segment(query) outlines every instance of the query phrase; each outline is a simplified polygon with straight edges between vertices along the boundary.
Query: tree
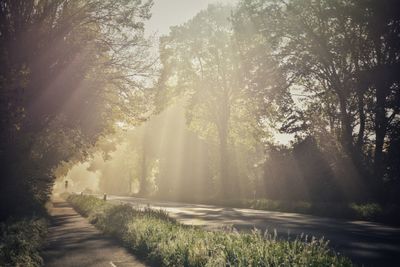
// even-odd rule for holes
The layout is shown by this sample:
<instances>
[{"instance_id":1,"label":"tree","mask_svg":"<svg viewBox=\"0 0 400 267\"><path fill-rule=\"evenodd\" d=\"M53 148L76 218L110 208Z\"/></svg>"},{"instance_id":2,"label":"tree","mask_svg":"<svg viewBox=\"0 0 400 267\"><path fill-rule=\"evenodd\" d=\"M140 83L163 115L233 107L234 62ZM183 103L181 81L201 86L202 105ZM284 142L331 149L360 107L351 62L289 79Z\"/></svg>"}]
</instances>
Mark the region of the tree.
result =
<instances>
[{"instance_id":1,"label":"tree","mask_svg":"<svg viewBox=\"0 0 400 267\"><path fill-rule=\"evenodd\" d=\"M0 149L2 198L30 195L29 191L33 188L43 196L47 196L53 180L52 170L60 161L69 159L73 154L82 152L95 143L98 137L106 131L111 131L114 122L130 117L139 120L143 111L136 101L143 95L142 77L149 75L151 62L147 61L147 43L143 36L143 22L150 17L151 1L144 2L134 1L105 1L55 0L51 1L17 0L0 2L0 74L1 140ZM62 147L54 144L56 140L66 140L66 144L75 145ZM7 212L12 210L11 201L1 200L2 204L6 203Z\"/></svg>"},{"instance_id":2,"label":"tree","mask_svg":"<svg viewBox=\"0 0 400 267\"><path fill-rule=\"evenodd\" d=\"M170 34L162 38L160 51L163 68L162 76L164 82L161 86L165 95L172 97L178 95L183 96L187 104L187 122L199 135L217 144L219 160L218 174L221 184L220 191L226 197L234 196L237 191L238 182L233 171L231 156L233 145L253 140L258 128L254 123L250 101L246 94L245 87L242 80L242 67L236 43L233 38L233 32L229 19L231 7L218 5L210 5L207 10L202 11L191 20L182 26L173 27Z\"/></svg>"},{"instance_id":3,"label":"tree","mask_svg":"<svg viewBox=\"0 0 400 267\"><path fill-rule=\"evenodd\" d=\"M353 17L357 24L363 26L365 30L364 39L364 44L367 48L364 52L366 55L360 61L360 77L366 86L372 88L375 98L371 112L374 119L373 126L375 134L374 151L374 175L377 180L379 186L380 181L386 173L385 168L384 155L387 151L385 144L390 139L387 139L390 132L398 127L400 107L400 91L399 84L400 62L399 56L400 38L398 34L400 27L400 15L394 7L398 2L390 0L385 0L377 2L371 1L366 1L362 3L354 2Z\"/></svg>"},{"instance_id":4,"label":"tree","mask_svg":"<svg viewBox=\"0 0 400 267\"><path fill-rule=\"evenodd\" d=\"M320 143L328 135L334 136L340 144L344 157L348 157L360 176L373 188L380 188L383 182L383 173L378 169L384 169L382 155L389 125L388 120L398 121L398 109L392 100L397 99L398 91L397 73L399 44L398 29L398 15L388 9L395 5L393 1L365 2L339 0L331 1L304 1L294 0L284 1L266 0L262 1L243 0L234 16L236 33L243 36L243 30L251 29L252 40L257 39L264 49L265 61L274 63L270 66L261 65L263 61L258 61L249 77L259 77L268 69L273 73L277 70L279 74L278 81L283 77L284 82L259 81L257 90L263 91L262 86L266 87L272 83L279 93L287 96L289 91L289 100L279 101L264 93L260 93L262 97L274 100L285 115L277 118L284 125L280 130L318 137ZM372 148L374 152L374 172L370 171L370 162L367 157ZM252 47L247 54L255 53ZM373 173L374 181L368 179ZM292 102L290 98L298 100Z\"/></svg>"}]
</instances>

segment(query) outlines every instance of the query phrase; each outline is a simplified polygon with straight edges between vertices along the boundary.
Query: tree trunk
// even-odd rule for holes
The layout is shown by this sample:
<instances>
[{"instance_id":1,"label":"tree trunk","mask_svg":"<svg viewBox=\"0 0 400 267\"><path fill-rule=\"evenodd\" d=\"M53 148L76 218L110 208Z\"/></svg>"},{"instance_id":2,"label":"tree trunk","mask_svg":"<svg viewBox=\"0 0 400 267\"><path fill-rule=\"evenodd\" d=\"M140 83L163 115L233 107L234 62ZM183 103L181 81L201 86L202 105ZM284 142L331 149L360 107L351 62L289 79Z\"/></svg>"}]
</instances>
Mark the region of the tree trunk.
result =
<instances>
[{"instance_id":1,"label":"tree trunk","mask_svg":"<svg viewBox=\"0 0 400 267\"><path fill-rule=\"evenodd\" d=\"M352 130L349 117L347 111L347 105L346 100L343 94L338 94L339 102L340 113L340 117L342 128L341 138L341 142L346 153L348 155L352 158L354 149L353 144Z\"/></svg>"},{"instance_id":2,"label":"tree trunk","mask_svg":"<svg viewBox=\"0 0 400 267\"><path fill-rule=\"evenodd\" d=\"M375 149L374 158L374 175L376 180L381 180L383 173L382 174L383 168L383 147L385 135L385 130L380 126L376 128L376 131Z\"/></svg>"},{"instance_id":3,"label":"tree trunk","mask_svg":"<svg viewBox=\"0 0 400 267\"><path fill-rule=\"evenodd\" d=\"M228 171L229 165L229 158L227 146L227 140L226 136L220 139L220 168L221 188L221 192L224 197L229 197L231 193L232 189L231 182L229 178L229 169Z\"/></svg>"},{"instance_id":4,"label":"tree trunk","mask_svg":"<svg viewBox=\"0 0 400 267\"><path fill-rule=\"evenodd\" d=\"M374 188L378 189L381 186L384 173L383 158L383 153L384 141L387 131L387 125L388 121L386 114L385 106L387 91L385 86L377 86L376 91L376 98L375 121L375 141L374 164Z\"/></svg>"},{"instance_id":5,"label":"tree trunk","mask_svg":"<svg viewBox=\"0 0 400 267\"><path fill-rule=\"evenodd\" d=\"M139 195L144 196L146 196L148 192L147 191L147 161L146 150L143 144L142 151L141 169L140 182L140 186Z\"/></svg>"},{"instance_id":6,"label":"tree trunk","mask_svg":"<svg viewBox=\"0 0 400 267\"><path fill-rule=\"evenodd\" d=\"M221 194L224 198L229 198L232 194L233 187L232 186L232 181L230 180L229 169L229 161L228 144L229 122L230 110L227 97L224 97L220 107L221 107L217 128L218 128L220 160L220 172L221 186L220 190Z\"/></svg>"},{"instance_id":7,"label":"tree trunk","mask_svg":"<svg viewBox=\"0 0 400 267\"><path fill-rule=\"evenodd\" d=\"M364 110L360 111L360 128L357 142L358 143L354 144L353 139L353 129L351 125L350 117L347 111L347 104L346 100L343 95L339 95L340 109L340 118L342 126L342 130L341 143L344 149L345 154L349 157L350 161L349 163L352 168L348 170L351 171L355 177L353 177L354 181L361 179L368 183L370 175L368 171L365 167L362 156L362 149L363 139L365 128L365 119ZM369 192L363 192L361 198L369 197ZM362 98L360 98L359 109L363 108L363 103Z\"/></svg>"},{"instance_id":8,"label":"tree trunk","mask_svg":"<svg viewBox=\"0 0 400 267\"><path fill-rule=\"evenodd\" d=\"M366 118L364 110L364 96L363 91L360 87L357 91L358 110L359 114L359 124L360 122L359 128L356 146L357 146L357 151L361 154L364 143L365 127L365 120Z\"/></svg>"}]
</instances>

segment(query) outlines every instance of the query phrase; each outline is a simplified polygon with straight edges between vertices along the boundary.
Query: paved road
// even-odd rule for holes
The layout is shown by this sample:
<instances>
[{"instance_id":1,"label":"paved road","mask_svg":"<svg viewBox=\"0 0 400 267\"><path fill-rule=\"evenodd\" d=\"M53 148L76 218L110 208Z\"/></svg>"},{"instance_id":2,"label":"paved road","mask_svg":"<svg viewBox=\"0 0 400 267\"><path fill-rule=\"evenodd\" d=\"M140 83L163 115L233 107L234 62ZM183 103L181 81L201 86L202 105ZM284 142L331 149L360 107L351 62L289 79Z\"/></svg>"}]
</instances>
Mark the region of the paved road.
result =
<instances>
[{"instance_id":1,"label":"paved road","mask_svg":"<svg viewBox=\"0 0 400 267\"><path fill-rule=\"evenodd\" d=\"M151 201L144 199L130 197L108 196L109 200L129 203L136 206L145 206L149 205L153 208L166 210L171 216L186 224L200 225L210 229L220 228L224 225L230 225L240 230L259 229L273 231L275 228L280 236L293 238L302 234L302 233L320 238L324 237L330 241L331 246L337 251L351 258L354 262L368 266L400 266L400 228L392 227L380 224L363 221L353 221L333 219L293 213L275 212L264 211L248 209L230 208L206 205L188 204L171 202Z\"/></svg>"},{"instance_id":2,"label":"paved road","mask_svg":"<svg viewBox=\"0 0 400 267\"><path fill-rule=\"evenodd\" d=\"M107 237L102 234L77 213L65 202L59 200L54 202L53 207L50 211L52 216L53 221L49 231L48 241L42 255L44 259L45 266L52 267L142 267L146 267L125 249L120 246L112 239Z\"/></svg>"}]
</instances>

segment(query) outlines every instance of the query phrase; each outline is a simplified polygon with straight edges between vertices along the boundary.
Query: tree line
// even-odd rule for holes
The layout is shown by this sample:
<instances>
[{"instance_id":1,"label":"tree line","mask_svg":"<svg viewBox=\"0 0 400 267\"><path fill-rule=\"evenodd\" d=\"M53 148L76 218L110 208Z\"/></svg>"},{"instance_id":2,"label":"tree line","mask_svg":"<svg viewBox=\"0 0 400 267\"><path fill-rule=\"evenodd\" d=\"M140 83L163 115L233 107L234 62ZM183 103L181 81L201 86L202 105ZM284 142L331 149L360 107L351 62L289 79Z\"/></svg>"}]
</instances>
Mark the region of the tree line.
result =
<instances>
[{"instance_id":1,"label":"tree line","mask_svg":"<svg viewBox=\"0 0 400 267\"><path fill-rule=\"evenodd\" d=\"M363 201L398 202L397 194L400 190L400 95L399 82L400 22L395 0L242 0L235 6L211 5L184 24L172 27L169 33L160 39L158 65L149 51L152 42L144 37L144 22L150 18L152 1L64 0L5 0L0 2L0 109L0 158L1 166L0 205L2 218L41 205L47 200L58 171L64 166L64 172L75 163L93 160L95 152L102 151L105 161L122 141L119 130L135 126L132 135L121 135L129 139L120 176L107 175L101 183L105 190L111 185L122 184L115 191L133 192L132 183L138 184L138 193L145 196L158 194L169 198L180 195L185 198L260 198L323 201ZM292 136L292 142L285 144L276 142L277 133ZM168 111L169 105L183 107L184 124L179 113ZM92 164L92 171L100 169Z\"/></svg>"},{"instance_id":2,"label":"tree line","mask_svg":"<svg viewBox=\"0 0 400 267\"><path fill-rule=\"evenodd\" d=\"M142 81L152 74L152 63L148 52L149 42L144 37L144 22L149 19L152 1L46 0L1 0L0 5L0 105L1 111L0 125L0 165L1 180L0 189L0 217L4 218L12 214L31 212L42 205L48 198L55 178L54 171L61 162L84 160L98 138L113 131L114 123L120 119L135 123L142 121L149 107L143 100L146 84Z\"/></svg>"},{"instance_id":3,"label":"tree line","mask_svg":"<svg viewBox=\"0 0 400 267\"><path fill-rule=\"evenodd\" d=\"M399 133L400 128L399 49L399 16L395 1L359 1L337 0L328 1L270 0L242 0L236 7L217 5L211 6L183 25L171 28L171 33L161 39L160 55L163 68L160 77L159 97L164 105L178 96L186 100L186 117L189 128L214 145L219 165L214 171L220 185L217 190L223 198L237 197L242 182L253 184L247 195L256 190L260 197L299 199L315 199L319 201L358 200L395 201L399 186ZM280 146L273 142L274 131L293 135L294 139L290 145ZM238 149L245 151L246 156L239 162L234 152ZM259 167L262 174L251 178L251 174ZM249 166L245 164L249 158L255 159Z\"/></svg>"}]
</instances>

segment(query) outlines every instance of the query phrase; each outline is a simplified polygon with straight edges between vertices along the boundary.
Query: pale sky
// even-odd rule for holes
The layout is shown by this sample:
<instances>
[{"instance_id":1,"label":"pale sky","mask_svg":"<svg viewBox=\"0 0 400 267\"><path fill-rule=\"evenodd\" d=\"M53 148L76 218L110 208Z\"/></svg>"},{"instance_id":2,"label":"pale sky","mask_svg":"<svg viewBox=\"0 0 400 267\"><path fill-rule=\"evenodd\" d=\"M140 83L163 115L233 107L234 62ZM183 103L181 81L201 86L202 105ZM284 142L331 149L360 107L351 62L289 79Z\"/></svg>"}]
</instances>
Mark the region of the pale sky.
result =
<instances>
[{"instance_id":1,"label":"pale sky","mask_svg":"<svg viewBox=\"0 0 400 267\"><path fill-rule=\"evenodd\" d=\"M208 5L214 3L230 3L234 4L238 2L238 0L154 0L154 5L152 9L152 17L146 25L148 34L156 32L158 36L168 34L170 25L171 26L179 25L184 23L196 15L200 11L207 8Z\"/></svg>"}]
</instances>

